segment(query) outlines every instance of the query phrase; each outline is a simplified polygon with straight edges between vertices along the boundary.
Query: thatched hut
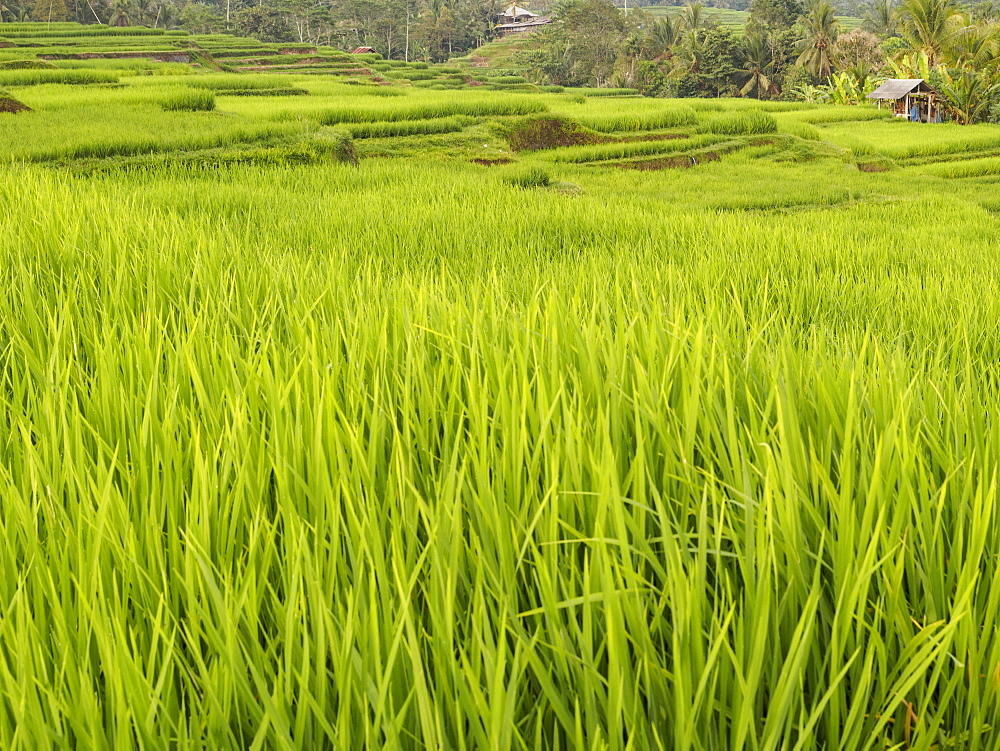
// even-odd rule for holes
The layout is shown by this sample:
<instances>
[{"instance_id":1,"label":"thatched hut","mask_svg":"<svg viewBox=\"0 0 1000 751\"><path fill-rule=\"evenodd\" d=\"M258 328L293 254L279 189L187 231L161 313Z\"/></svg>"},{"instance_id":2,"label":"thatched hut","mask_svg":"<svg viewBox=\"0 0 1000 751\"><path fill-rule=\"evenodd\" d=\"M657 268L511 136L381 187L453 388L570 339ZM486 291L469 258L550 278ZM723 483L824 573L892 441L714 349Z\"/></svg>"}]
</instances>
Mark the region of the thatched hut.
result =
<instances>
[{"instance_id":1,"label":"thatched hut","mask_svg":"<svg viewBox=\"0 0 1000 751\"><path fill-rule=\"evenodd\" d=\"M896 117L905 117L914 122L941 122L940 96L927 83L924 79L888 79L867 97L878 101L880 109L883 102L892 107Z\"/></svg>"}]
</instances>

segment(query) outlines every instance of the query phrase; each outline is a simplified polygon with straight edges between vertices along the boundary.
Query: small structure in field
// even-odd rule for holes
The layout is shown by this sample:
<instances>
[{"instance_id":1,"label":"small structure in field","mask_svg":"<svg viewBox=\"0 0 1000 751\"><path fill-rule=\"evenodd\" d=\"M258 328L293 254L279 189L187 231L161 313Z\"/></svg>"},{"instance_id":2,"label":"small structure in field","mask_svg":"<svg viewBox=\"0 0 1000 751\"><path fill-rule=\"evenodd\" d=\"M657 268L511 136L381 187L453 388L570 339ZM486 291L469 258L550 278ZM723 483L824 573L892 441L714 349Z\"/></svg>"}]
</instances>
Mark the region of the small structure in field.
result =
<instances>
[{"instance_id":1,"label":"small structure in field","mask_svg":"<svg viewBox=\"0 0 1000 751\"><path fill-rule=\"evenodd\" d=\"M551 18L535 14L513 3L497 16L496 31L502 36L534 31L543 26L552 23Z\"/></svg>"},{"instance_id":2,"label":"small structure in field","mask_svg":"<svg viewBox=\"0 0 1000 751\"><path fill-rule=\"evenodd\" d=\"M363 46L361 47L357 47L352 50L350 54L363 54L374 53L376 52L375 48L367 46Z\"/></svg>"},{"instance_id":3,"label":"small structure in field","mask_svg":"<svg viewBox=\"0 0 1000 751\"><path fill-rule=\"evenodd\" d=\"M905 117L914 122L941 122L940 96L930 87L924 79L888 79L867 97L876 100L881 108L883 102L891 104L895 117Z\"/></svg>"}]
</instances>

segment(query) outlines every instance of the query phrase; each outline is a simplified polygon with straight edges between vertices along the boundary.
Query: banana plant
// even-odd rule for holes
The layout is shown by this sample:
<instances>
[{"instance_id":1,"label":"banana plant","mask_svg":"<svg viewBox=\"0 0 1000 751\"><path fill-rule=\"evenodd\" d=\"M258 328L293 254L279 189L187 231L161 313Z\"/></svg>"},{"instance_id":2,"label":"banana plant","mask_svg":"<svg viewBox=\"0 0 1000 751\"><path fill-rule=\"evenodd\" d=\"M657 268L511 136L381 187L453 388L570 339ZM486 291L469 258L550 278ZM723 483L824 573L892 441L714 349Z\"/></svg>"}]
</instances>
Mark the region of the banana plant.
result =
<instances>
[{"instance_id":1,"label":"banana plant","mask_svg":"<svg viewBox=\"0 0 1000 751\"><path fill-rule=\"evenodd\" d=\"M1000 85L996 73L990 74L971 70L951 71L943 70L938 86L945 98L947 111L956 122L962 125L968 125L983 120L1000 91Z\"/></svg>"}]
</instances>

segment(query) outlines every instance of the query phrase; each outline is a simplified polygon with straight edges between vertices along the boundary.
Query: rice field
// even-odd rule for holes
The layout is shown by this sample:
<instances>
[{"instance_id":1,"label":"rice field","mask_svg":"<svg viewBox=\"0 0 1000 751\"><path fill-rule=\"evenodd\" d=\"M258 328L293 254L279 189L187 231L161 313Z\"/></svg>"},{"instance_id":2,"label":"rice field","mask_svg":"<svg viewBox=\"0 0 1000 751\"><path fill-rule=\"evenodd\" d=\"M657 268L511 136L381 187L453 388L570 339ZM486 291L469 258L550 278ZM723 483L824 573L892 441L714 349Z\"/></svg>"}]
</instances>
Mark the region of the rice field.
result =
<instances>
[{"instance_id":1,"label":"rice field","mask_svg":"<svg viewBox=\"0 0 1000 751\"><path fill-rule=\"evenodd\" d=\"M0 527L0 748L290 748L921 749L1000 749L1000 424L1000 271L995 259L999 129L886 121L875 109L729 100L673 101L576 91L428 90L406 81L349 83L336 72L245 72L153 61L171 69L114 68L115 85L68 80L4 82L1 97L29 108L0 114ZM224 53L253 46L223 35L198 43Z\"/></svg>"}]
</instances>

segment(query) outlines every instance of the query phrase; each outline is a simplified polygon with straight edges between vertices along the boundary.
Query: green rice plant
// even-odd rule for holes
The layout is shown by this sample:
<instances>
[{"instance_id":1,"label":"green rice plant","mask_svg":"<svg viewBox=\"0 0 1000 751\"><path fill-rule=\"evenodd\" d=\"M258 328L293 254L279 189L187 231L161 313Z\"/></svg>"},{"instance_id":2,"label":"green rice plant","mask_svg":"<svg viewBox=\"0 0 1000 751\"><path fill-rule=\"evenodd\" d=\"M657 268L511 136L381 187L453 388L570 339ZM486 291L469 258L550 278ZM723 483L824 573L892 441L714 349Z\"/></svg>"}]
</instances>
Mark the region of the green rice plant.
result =
<instances>
[{"instance_id":1,"label":"green rice plant","mask_svg":"<svg viewBox=\"0 0 1000 751\"><path fill-rule=\"evenodd\" d=\"M553 151L549 157L552 161L578 164L623 159L635 157L677 153L701 148L721 142L725 138L712 134L701 134L688 138L681 138L665 140L654 140L567 147Z\"/></svg>"},{"instance_id":2,"label":"green rice plant","mask_svg":"<svg viewBox=\"0 0 1000 751\"><path fill-rule=\"evenodd\" d=\"M175 88L167 94L158 97L157 102L165 111L213 111L216 106L215 95L211 90Z\"/></svg>"},{"instance_id":3,"label":"green rice plant","mask_svg":"<svg viewBox=\"0 0 1000 751\"><path fill-rule=\"evenodd\" d=\"M284 88L288 86L288 77L273 75L260 75L210 74L186 78L182 81L183 85L192 88L199 88L210 89L218 93L227 93L239 91L248 91Z\"/></svg>"},{"instance_id":4,"label":"green rice plant","mask_svg":"<svg viewBox=\"0 0 1000 751\"><path fill-rule=\"evenodd\" d=\"M533 165L516 165L507 169L503 177L504 182L519 189L527 189L545 187L549 186L552 182L552 178L549 172L539 166Z\"/></svg>"},{"instance_id":5,"label":"green rice plant","mask_svg":"<svg viewBox=\"0 0 1000 751\"><path fill-rule=\"evenodd\" d=\"M962 158L996 150L997 129L869 121L814 125L827 144L779 135L601 143L513 155L505 134L526 124L614 116L622 101L566 95L412 91L391 99L323 75L278 77L314 93L292 101L230 96L225 114L161 110L157 98L187 91L184 78L132 79L117 89L39 85L16 92L35 112L0 120L0 528L0 748L254 748L963 749L989 751L1000 746L1000 489L1000 438L993 407L1000 399L1000 280L996 272L995 158L968 161L961 191L946 177ZM705 151L744 145L734 157L693 169L613 169L558 158L700 144ZM360 169L349 132L388 111L379 128L474 117L475 129L359 144ZM855 150L943 162L874 175L844 168L843 150ZM773 116L784 131L809 125L743 100L724 100L707 118ZM318 112L357 111L370 118L320 130ZM678 103L632 99L627 110L642 117ZM508 117L527 100L549 111Z\"/></svg>"},{"instance_id":6,"label":"green rice plant","mask_svg":"<svg viewBox=\"0 0 1000 751\"><path fill-rule=\"evenodd\" d=\"M803 139L817 141L822 140L822 135L818 128L808 123L791 121L782 121L779 128L781 132L787 133Z\"/></svg>"},{"instance_id":7,"label":"green rice plant","mask_svg":"<svg viewBox=\"0 0 1000 751\"><path fill-rule=\"evenodd\" d=\"M873 106L846 106L831 105L807 111L794 113L788 117L799 122L814 124L821 124L847 122L855 122L877 120L891 120L893 116L892 111L887 108L880 109Z\"/></svg>"},{"instance_id":8,"label":"green rice plant","mask_svg":"<svg viewBox=\"0 0 1000 751\"><path fill-rule=\"evenodd\" d=\"M346 105L322 110L310 115L323 125L346 123L361 123L373 121L392 121L419 120L460 115L476 117L487 117L525 115L547 111L547 106L531 99L496 96L470 95L460 99L453 98L430 101L416 101L404 100L397 102Z\"/></svg>"},{"instance_id":9,"label":"green rice plant","mask_svg":"<svg viewBox=\"0 0 1000 751\"><path fill-rule=\"evenodd\" d=\"M572 90L581 93L588 97L625 97L636 96L640 93L637 89L627 88L576 88Z\"/></svg>"},{"instance_id":10,"label":"green rice plant","mask_svg":"<svg viewBox=\"0 0 1000 751\"><path fill-rule=\"evenodd\" d=\"M946 178L970 178L992 176L1000 174L1000 157L987 157L960 161L950 161L925 165L919 168L921 173Z\"/></svg>"},{"instance_id":11,"label":"green rice plant","mask_svg":"<svg viewBox=\"0 0 1000 751\"><path fill-rule=\"evenodd\" d=\"M0 70L0 85L14 87L20 87L44 84L71 84L75 85L88 84L116 83L119 79L117 74L108 71L88 70L66 70L27 69L23 70Z\"/></svg>"},{"instance_id":12,"label":"green rice plant","mask_svg":"<svg viewBox=\"0 0 1000 751\"><path fill-rule=\"evenodd\" d=\"M715 116L707 119L699 125L698 131L704 133L712 133L722 135L755 135L773 133L778 130L778 123L773 115L755 109L748 111Z\"/></svg>"},{"instance_id":13,"label":"green rice plant","mask_svg":"<svg viewBox=\"0 0 1000 751\"><path fill-rule=\"evenodd\" d=\"M610 133L617 132L632 132L689 126L697 123L697 117L694 111L688 107L682 106L671 106L657 111L645 112L634 112L623 111L613 114L594 116L583 115L579 117L580 122L587 127L597 131Z\"/></svg>"},{"instance_id":14,"label":"green rice plant","mask_svg":"<svg viewBox=\"0 0 1000 751\"><path fill-rule=\"evenodd\" d=\"M460 131L475 122L475 118L464 116L447 117L422 120L413 120L361 123L351 124L340 126L342 130L350 133L353 138L379 138L448 133Z\"/></svg>"},{"instance_id":15,"label":"green rice plant","mask_svg":"<svg viewBox=\"0 0 1000 751\"><path fill-rule=\"evenodd\" d=\"M823 127L823 135L826 140L851 149L857 154L877 154L891 159L917 162L969 156L991 156L1000 145L1000 130L989 124L962 126L953 123L933 124L911 123L901 118L860 123L831 124Z\"/></svg>"}]
</instances>

